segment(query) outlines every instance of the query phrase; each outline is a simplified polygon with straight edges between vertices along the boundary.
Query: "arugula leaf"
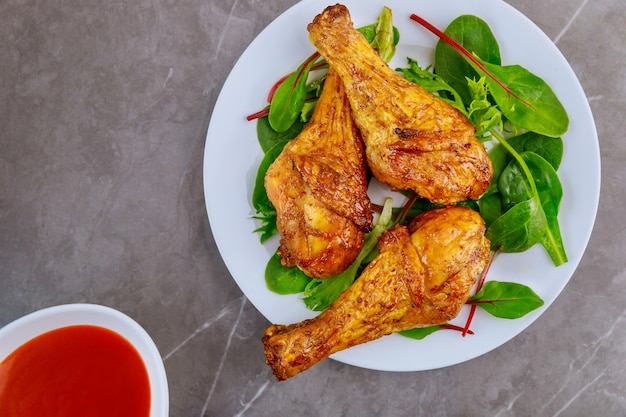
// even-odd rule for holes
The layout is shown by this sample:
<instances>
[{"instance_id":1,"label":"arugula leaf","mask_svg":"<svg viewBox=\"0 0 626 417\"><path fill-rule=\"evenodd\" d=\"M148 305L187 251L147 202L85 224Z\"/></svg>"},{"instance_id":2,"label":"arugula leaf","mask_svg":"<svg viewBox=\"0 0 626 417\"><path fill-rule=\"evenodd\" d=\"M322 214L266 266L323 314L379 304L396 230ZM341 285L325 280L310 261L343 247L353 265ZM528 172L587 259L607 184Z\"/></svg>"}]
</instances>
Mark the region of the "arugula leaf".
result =
<instances>
[{"instance_id":1,"label":"arugula leaf","mask_svg":"<svg viewBox=\"0 0 626 417\"><path fill-rule=\"evenodd\" d=\"M479 138L486 136L493 128L503 129L503 122L502 113L499 108L488 99L488 89L485 77L481 77L478 81L467 79L468 86L473 98L468 107L468 118L476 128L475 136Z\"/></svg>"},{"instance_id":2,"label":"arugula leaf","mask_svg":"<svg viewBox=\"0 0 626 417\"><path fill-rule=\"evenodd\" d=\"M477 305L493 316L500 318L513 319L521 318L530 312L540 307L544 304L543 300L530 288L522 284L511 282L487 281L480 291L469 299L469 303Z\"/></svg>"},{"instance_id":3,"label":"arugula leaf","mask_svg":"<svg viewBox=\"0 0 626 417\"><path fill-rule=\"evenodd\" d=\"M430 66L426 67L425 69L421 68L416 60L409 57L407 60L409 68L397 68L396 71L402 74L408 80L420 86L430 92L437 95L443 100L457 109L467 116L468 114L462 99L455 89L450 86L443 78L430 71Z\"/></svg>"}]
</instances>

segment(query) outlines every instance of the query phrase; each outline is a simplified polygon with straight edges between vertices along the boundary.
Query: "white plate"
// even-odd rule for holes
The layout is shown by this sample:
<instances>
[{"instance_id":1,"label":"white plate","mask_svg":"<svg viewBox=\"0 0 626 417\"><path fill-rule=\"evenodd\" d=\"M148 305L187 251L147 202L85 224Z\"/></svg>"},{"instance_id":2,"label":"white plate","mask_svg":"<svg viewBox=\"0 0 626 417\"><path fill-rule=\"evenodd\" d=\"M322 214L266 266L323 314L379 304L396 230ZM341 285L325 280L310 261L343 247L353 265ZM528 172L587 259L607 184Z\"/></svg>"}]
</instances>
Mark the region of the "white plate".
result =
<instances>
[{"instance_id":1,"label":"white plate","mask_svg":"<svg viewBox=\"0 0 626 417\"><path fill-rule=\"evenodd\" d=\"M554 267L542 247L538 245L525 253L498 255L487 279L519 282L531 287L545 302L543 307L516 321L493 318L479 309L472 323L473 335L462 337L455 331L439 331L420 341L394 335L335 354L332 358L351 365L378 370L411 371L434 369L462 362L491 351L520 333L546 310L566 285L578 265L590 237L598 206L600 183L600 159L596 129L586 97L573 71L560 52L545 34L525 16L501 0L441 0L419 1L393 0L377 1L344 0L357 27L374 22L385 4L392 9L395 23L400 32L400 43L392 65L406 65L406 55L416 58L423 66L431 61L437 37L409 19L410 13L417 13L443 30L451 20L462 14L476 14L489 24L500 45L503 64L521 64L547 81L562 101L570 117L570 129L564 136L564 156L559 172L564 192L559 219L569 260L565 265ZM297 296L276 295L266 288L263 274L267 261L277 246L277 238L261 246L258 235L252 232L258 225L252 218L251 194L258 165L262 157L256 134L256 122L248 122L244 117L263 108L269 88L282 75L293 70L315 50L308 40L307 24L331 2L316 0L304 0L286 11L259 34L242 55L227 79L216 103L208 130L204 159L204 191L211 228L221 255L237 284L256 308L272 323L287 324L314 316ZM464 323L469 309L465 308L455 322Z\"/></svg>"},{"instance_id":2,"label":"white plate","mask_svg":"<svg viewBox=\"0 0 626 417\"><path fill-rule=\"evenodd\" d=\"M117 333L129 341L135 348L142 358L147 370L150 384L151 402L150 417L169 417L169 395L167 380L163 362L156 346L146 331L134 320L117 310L101 305L79 303L54 306L33 312L10 323L0 329L0 362L20 346L32 339L46 332L67 326L80 325L91 325L106 328Z\"/></svg>"}]
</instances>

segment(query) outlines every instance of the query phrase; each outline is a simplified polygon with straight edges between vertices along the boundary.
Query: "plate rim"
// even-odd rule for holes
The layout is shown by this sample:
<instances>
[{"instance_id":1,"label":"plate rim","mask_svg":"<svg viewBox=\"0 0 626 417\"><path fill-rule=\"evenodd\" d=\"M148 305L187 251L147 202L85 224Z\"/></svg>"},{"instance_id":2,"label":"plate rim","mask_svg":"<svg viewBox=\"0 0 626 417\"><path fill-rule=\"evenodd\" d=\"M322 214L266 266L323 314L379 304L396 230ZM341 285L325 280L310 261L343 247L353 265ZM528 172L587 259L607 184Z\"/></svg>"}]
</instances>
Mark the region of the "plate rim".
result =
<instances>
[{"instance_id":1,"label":"plate rim","mask_svg":"<svg viewBox=\"0 0 626 417\"><path fill-rule=\"evenodd\" d=\"M591 111L580 82L567 60L545 33L527 17L512 6L500 0L481 0L474 3L485 7L503 8L518 18L525 25L529 25L534 31L534 36L539 36L556 53L554 57L573 79L577 94L585 99L583 111L589 129L593 132L591 140L595 146L594 173L591 186L593 203L589 213L589 219L580 237L584 240L583 250L573 259L569 258L568 267L571 271L555 293L542 308L528 315L526 320L517 319L519 330L508 337L502 338L497 345L479 353L474 352L460 360L453 360L431 366L399 366L367 364L355 359L353 353L363 348L359 346L331 355L333 359L355 366L371 369L391 371L416 371L440 368L464 362L489 352L504 344L521 333L545 312L552 303L561 293L574 274L583 256L591 236L598 209L601 179L601 165L597 132ZM218 107L222 102L228 86L233 82L232 78L237 67L251 48L255 48L260 41L284 19L289 19L293 15L314 5L319 7L317 13L321 12L325 6L334 3L320 0L303 0L290 7L276 18L262 31L254 39L244 51L229 74L216 101L207 130L203 166L203 179L207 214L216 245L232 277L247 298L261 314L269 320L274 321L263 307L258 305L258 301L248 294L245 287L233 272L233 262L224 252L228 250L225 245L219 227L214 228L219 219L215 218L217 210L214 202L210 197L214 195L210 185L209 163L211 159L212 149L210 143L214 118L219 117ZM357 4L358 0L348 0L344 2L352 12L355 8L348 4ZM298 65L298 59L293 57L291 65ZM400 0L390 0L387 4L398 4ZM424 5L417 4L411 7L417 9ZM450 0L445 0L449 4L460 4ZM373 7L372 4L356 6L359 7ZM376 7L382 7L382 3L375 2ZM391 335L386 338L394 337L401 338L401 336ZM436 333L428 338L439 337ZM401 38L408 36L401 32ZM436 40L432 39L433 48ZM366 344L372 345L379 341ZM393 12L395 6L390 6ZM309 316L317 314L311 312ZM397 18L394 13L394 22ZM277 73L276 78L281 75ZM419 27L415 32L419 32Z\"/></svg>"}]
</instances>

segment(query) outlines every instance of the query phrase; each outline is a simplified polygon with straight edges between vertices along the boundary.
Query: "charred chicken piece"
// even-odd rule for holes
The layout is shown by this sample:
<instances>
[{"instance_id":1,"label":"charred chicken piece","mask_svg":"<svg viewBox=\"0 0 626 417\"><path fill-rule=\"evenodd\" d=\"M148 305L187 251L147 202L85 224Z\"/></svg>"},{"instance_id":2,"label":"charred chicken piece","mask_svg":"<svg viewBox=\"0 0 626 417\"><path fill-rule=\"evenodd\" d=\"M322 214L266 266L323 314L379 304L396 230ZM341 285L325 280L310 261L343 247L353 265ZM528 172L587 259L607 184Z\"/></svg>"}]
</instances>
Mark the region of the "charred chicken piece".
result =
<instances>
[{"instance_id":1,"label":"charred chicken piece","mask_svg":"<svg viewBox=\"0 0 626 417\"><path fill-rule=\"evenodd\" d=\"M367 189L366 167L364 147L360 134L354 123L343 85L335 72L331 70L328 74L320 97L312 118L299 135L286 145L283 151L269 168L264 179L267 193L277 212L277 227L281 237L279 253L285 266L297 266L311 277L326 278L342 272L350 266L362 248L365 233L371 230L373 221Z\"/></svg>"},{"instance_id":2,"label":"charred chicken piece","mask_svg":"<svg viewBox=\"0 0 626 417\"><path fill-rule=\"evenodd\" d=\"M368 162L374 176L393 189L411 190L435 203L450 205L466 199L477 199L489 186L492 175L492 165L483 145L474 137L475 129L464 115L444 101L402 77L388 66L360 33L354 29L348 9L342 5L338 4L327 8L308 25L310 40L321 54L342 79L358 126L365 142Z\"/></svg>"},{"instance_id":3,"label":"charred chicken piece","mask_svg":"<svg viewBox=\"0 0 626 417\"><path fill-rule=\"evenodd\" d=\"M489 240L484 237L485 225L480 215L468 208L451 207L429 211L417 217L410 227L397 226L383 234L379 242L379 254L365 269L359 278L324 311L314 318L290 325L271 325L262 338L268 365L279 380L285 380L309 368L334 353L350 347L377 339L394 332L445 323L457 316L468 298L477 277L487 265L489 254Z\"/></svg>"}]
</instances>

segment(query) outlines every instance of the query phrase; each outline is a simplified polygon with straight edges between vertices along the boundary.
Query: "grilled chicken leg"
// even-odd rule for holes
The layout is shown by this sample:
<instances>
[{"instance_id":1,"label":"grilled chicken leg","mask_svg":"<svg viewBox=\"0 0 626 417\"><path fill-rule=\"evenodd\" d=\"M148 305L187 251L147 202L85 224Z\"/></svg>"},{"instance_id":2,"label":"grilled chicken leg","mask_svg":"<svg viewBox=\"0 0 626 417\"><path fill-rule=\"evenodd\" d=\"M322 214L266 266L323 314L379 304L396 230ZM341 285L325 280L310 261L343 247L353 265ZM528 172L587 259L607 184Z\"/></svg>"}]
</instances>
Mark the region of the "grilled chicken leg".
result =
<instances>
[{"instance_id":1,"label":"grilled chicken leg","mask_svg":"<svg viewBox=\"0 0 626 417\"><path fill-rule=\"evenodd\" d=\"M307 369L334 353L352 346L374 340L394 332L420 327L443 324L456 317L467 300L476 278L488 263L489 241L484 237L485 225L480 215L468 208L451 207L428 211L417 217L410 227L398 226L386 232L379 241L379 254L365 269L359 278L334 301L328 308L315 318L289 325L272 325L266 331L263 337L267 361L278 380L285 380Z\"/></svg>"},{"instance_id":2,"label":"grilled chicken leg","mask_svg":"<svg viewBox=\"0 0 626 417\"><path fill-rule=\"evenodd\" d=\"M277 227L281 237L279 253L285 266L299 266L309 277L326 278L341 273L352 263L362 248L365 232L372 229L372 215L367 190L366 167L364 148L360 134L354 123L343 85L335 72L331 70L328 74L320 97L312 118L299 135L286 145L283 151L269 168L264 180L267 193L277 212Z\"/></svg>"},{"instance_id":3,"label":"grilled chicken leg","mask_svg":"<svg viewBox=\"0 0 626 417\"><path fill-rule=\"evenodd\" d=\"M368 162L374 176L393 189L411 190L435 203L450 205L466 199L477 199L489 186L492 175L492 165L483 145L474 137L475 130L465 116L451 106L422 88L408 81L389 67L358 31L354 29L348 9L342 4L328 7L308 25L310 40L321 54L342 79L358 126L365 142Z\"/></svg>"}]
</instances>

